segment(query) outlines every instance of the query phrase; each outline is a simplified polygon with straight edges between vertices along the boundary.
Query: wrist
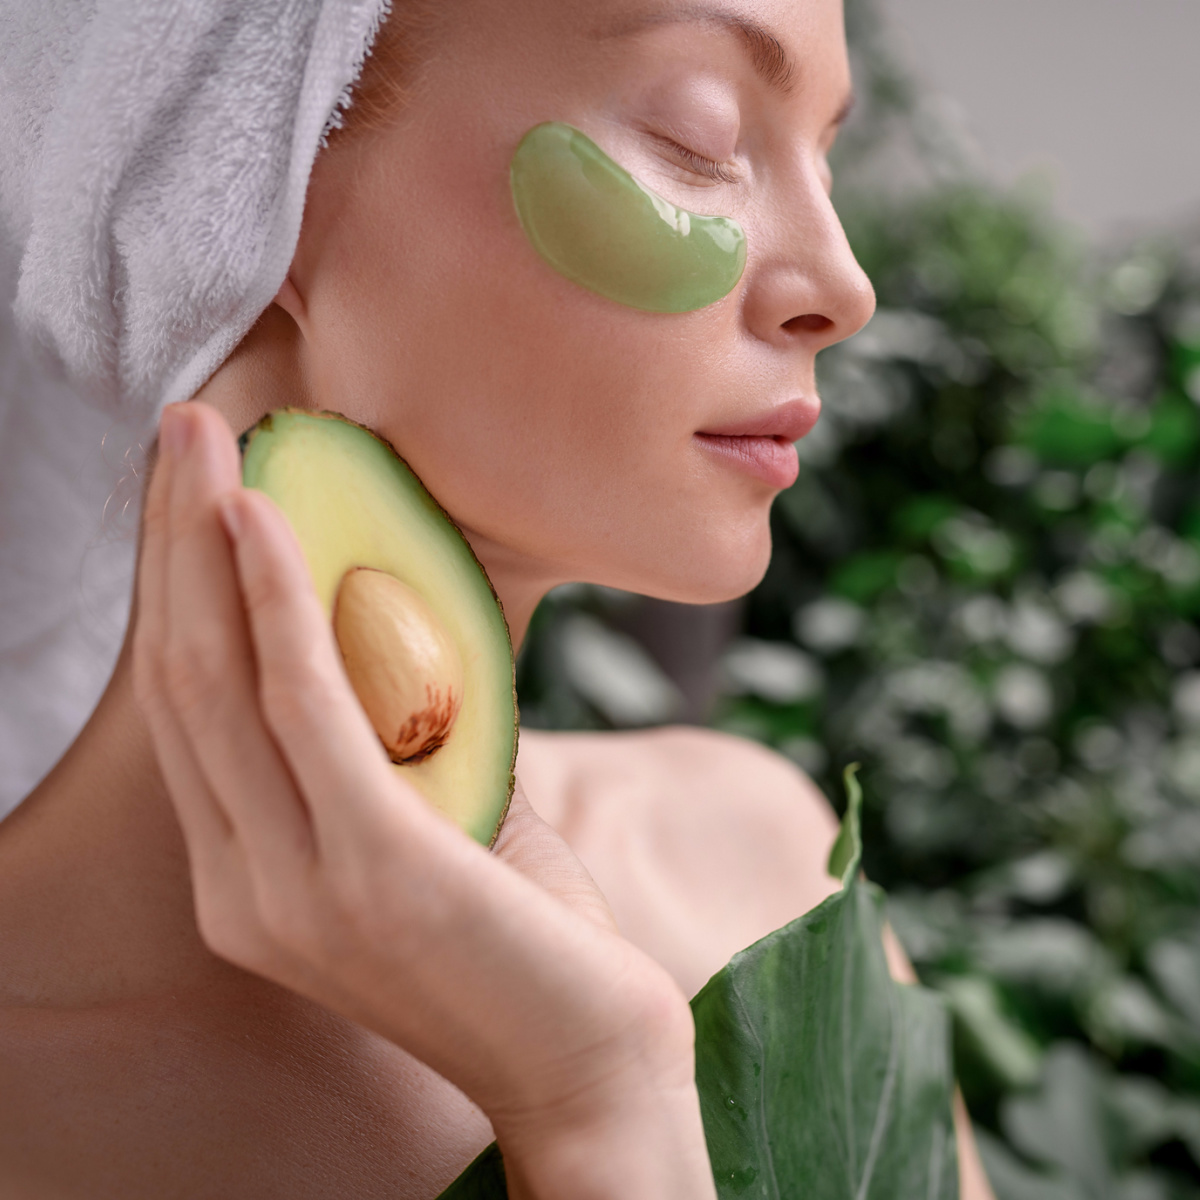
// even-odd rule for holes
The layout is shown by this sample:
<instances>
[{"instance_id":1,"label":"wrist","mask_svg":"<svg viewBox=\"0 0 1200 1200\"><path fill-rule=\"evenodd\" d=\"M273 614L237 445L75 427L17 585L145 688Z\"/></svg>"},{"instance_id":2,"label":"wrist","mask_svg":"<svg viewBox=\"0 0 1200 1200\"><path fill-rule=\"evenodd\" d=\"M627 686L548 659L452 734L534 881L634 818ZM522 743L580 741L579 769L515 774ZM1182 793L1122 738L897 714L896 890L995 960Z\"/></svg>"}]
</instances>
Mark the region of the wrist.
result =
<instances>
[{"instance_id":1,"label":"wrist","mask_svg":"<svg viewBox=\"0 0 1200 1200\"><path fill-rule=\"evenodd\" d=\"M672 987L659 992L642 1005L637 1019L628 1023L625 1034L564 1067L564 1073L540 1094L538 1101L523 1111L491 1114L510 1180L510 1193L518 1200L703 1200L715 1195L695 1082L694 1027L691 1011L681 993Z\"/></svg>"},{"instance_id":2,"label":"wrist","mask_svg":"<svg viewBox=\"0 0 1200 1200\"><path fill-rule=\"evenodd\" d=\"M698 1094L692 1080L670 1089L641 1087L637 1078L614 1077L605 1096L593 1095L567 1109L524 1120L516 1130L498 1131L511 1200L715 1200L715 1189L704 1136Z\"/></svg>"}]
</instances>

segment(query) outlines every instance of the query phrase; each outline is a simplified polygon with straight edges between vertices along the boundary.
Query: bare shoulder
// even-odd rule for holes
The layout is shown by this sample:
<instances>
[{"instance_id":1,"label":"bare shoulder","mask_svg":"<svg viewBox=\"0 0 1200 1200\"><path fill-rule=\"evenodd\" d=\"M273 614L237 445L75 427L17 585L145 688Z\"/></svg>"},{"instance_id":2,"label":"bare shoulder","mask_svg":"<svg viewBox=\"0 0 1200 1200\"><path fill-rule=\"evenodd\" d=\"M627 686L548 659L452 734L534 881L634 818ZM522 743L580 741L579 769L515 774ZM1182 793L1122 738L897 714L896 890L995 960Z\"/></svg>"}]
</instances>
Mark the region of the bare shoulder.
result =
<instances>
[{"instance_id":1,"label":"bare shoulder","mask_svg":"<svg viewBox=\"0 0 1200 1200\"><path fill-rule=\"evenodd\" d=\"M562 734L522 733L518 772L535 808L556 827L588 867L609 900L623 933L667 968L690 996L735 953L815 906L838 887L824 869L838 826L833 810L817 786L789 760L753 742L713 731L681 727L634 733ZM963 1200L994 1200L976 1150L961 1099L956 1109ZM914 973L893 935L885 930L884 944L894 978L913 983Z\"/></svg>"},{"instance_id":2,"label":"bare shoulder","mask_svg":"<svg viewBox=\"0 0 1200 1200\"><path fill-rule=\"evenodd\" d=\"M821 791L790 761L756 743L710 730L675 727L632 733L523 735L518 772L535 808L566 838L598 880L626 934L670 968L685 987L697 987L736 951L813 907L837 887L824 868L837 830L836 817Z\"/></svg>"},{"instance_id":3,"label":"bare shoulder","mask_svg":"<svg viewBox=\"0 0 1200 1200\"><path fill-rule=\"evenodd\" d=\"M654 803L643 815L658 820L698 820L735 821L740 829L752 828L764 822L776 834L781 824L809 837L825 836L829 845L836 834L837 818L822 791L793 762L759 743L710 729L678 726L644 731L616 733L550 733L522 730L520 764L522 777L552 784L555 793L621 786L653 790Z\"/></svg>"},{"instance_id":4,"label":"bare shoulder","mask_svg":"<svg viewBox=\"0 0 1200 1200\"><path fill-rule=\"evenodd\" d=\"M548 733L522 730L519 767L527 786L547 785L546 810L571 809L581 795L602 792L610 803L621 804L622 799L638 806L638 816L655 823L695 822L731 824L748 836L758 829L770 834L791 833L828 850L837 832L837 818L823 793L802 770L782 755L748 739L708 729L680 726L628 733Z\"/></svg>"},{"instance_id":5,"label":"bare shoulder","mask_svg":"<svg viewBox=\"0 0 1200 1200\"><path fill-rule=\"evenodd\" d=\"M792 761L761 744L731 734L693 727L672 727L634 736L644 762L665 787L663 795L686 807L693 818L699 805L712 820L735 822L739 828L801 835L807 840L823 841L826 852L837 832L837 819L827 799L810 778Z\"/></svg>"}]
</instances>

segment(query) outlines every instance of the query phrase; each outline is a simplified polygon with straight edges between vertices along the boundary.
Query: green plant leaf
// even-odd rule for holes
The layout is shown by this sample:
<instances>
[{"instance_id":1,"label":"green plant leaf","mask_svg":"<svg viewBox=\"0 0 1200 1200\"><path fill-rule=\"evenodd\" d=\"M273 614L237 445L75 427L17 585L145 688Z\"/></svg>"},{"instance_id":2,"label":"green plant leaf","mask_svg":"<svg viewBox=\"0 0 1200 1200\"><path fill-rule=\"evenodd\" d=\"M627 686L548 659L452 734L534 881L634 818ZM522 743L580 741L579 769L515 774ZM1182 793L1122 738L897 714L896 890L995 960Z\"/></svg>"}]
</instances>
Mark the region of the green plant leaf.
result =
<instances>
[{"instance_id":1,"label":"green plant leaf","mask_svg":"<svg viewBox=\"0 0 1200 1200\"><path fill-rule=\"evenodd\" d=\"M989 979L975 975L947 976L938 982L939 991L945 996L956 1021L964 1053L960 1056L959 1069L964 1061L976 1060L993 1076L1010 1088L1030 1087L1038 1080L1041 1062L1041 1046L1004 1008L998 987Z\"/></svg>"},{"instance_id":2,"label":"green plant leaf","mask_svg":"<svg viewBox=\"0 0 1200 1200\"><path fill-rule=\"evenodd\" d=\"M851 768L846 774L849 808L830 858L830 871L843 879L843 888L809 913L736 955L694 998L697 1081L710 1156L720 1200L751 1200L956 1200L958 1193L948 1022L940 1000L921 988L896 984L890 977L882 946L882 892L859 879L861 793ZM504 1195L501 1158L492 1147L443 1196L443 1200L487 1200Z\"/></svg>"},{"instance_id":3,"label":"green plant leaf","mask_svg":"<svg viewBox=\"0 0 1200 1200\"><path fill-rule=\"evenodd\" d=\"M977 1129L975 1134L982 1163L998 1200L1089 1200L1077 1184L1061 1177L1042 1174L1021 1161L1000 1139L982 1129Z\"/></svg>"},{"instance_id":4,"label":"green plant leaf","mask_svg":"<svg viewBox=\"0 0 1200 1200\"><path fill-rule=\"evenodd\" d=\"M492 1142L440 1196L437 1200L507 1200L506 1178L501 1154L496 1144Z\"/></svg>"},{"instance_id":5,"label":"green plant leaf","mask_svg":"<svg viewBox=\"0 0 1200 1200\"><path fill-rule=\"evenodd\" d=\"M783 1200L803 1194L805 1200L950 1199L958 1195L948 1023L940 1000L922 989L896 984L890 977L882 946L882 892L859 879L861 794L852 767L845 772L849 805L828 869L843 880L843 889L804 916L735 956L692 1001L697 1029L697 1078L710 1156L720 1196Z\"/></svg>"},{"instance_id":6,"label":"green plant leaf","mask_svg":"<svg viewBox=\"0 0 1200 1200\"><path fill-rule=\"evenodd\" d=\"M1043 1086L1039 1093L1009 1097L1002 1111L1002 1123L1010 1142L1031 1160L1059 1170L1065 1177L1078 1183L1086 1196L1099 1200L1112 1195L1116 1168L1111 1126L1106 1110L1105 1092L1107 1080L1092 1056L1075 1043L1060 1043L1051 1048L1046 1055Z\"/></svg>"},{"instance_id":7,"label":"green plant leaf","mask_svg":"<svg viewBox=\"0 0 1200 1200\"><path fill-rule=\"evenodd\" d=\"M861 862L862 851L861 822L862 791L857 779L859 764L855 763L845 767L844 779L848 803L846 813L828 859L827 870L832 877L839 880L845 888L858 872Z\"/></svg>"}]
</instances>

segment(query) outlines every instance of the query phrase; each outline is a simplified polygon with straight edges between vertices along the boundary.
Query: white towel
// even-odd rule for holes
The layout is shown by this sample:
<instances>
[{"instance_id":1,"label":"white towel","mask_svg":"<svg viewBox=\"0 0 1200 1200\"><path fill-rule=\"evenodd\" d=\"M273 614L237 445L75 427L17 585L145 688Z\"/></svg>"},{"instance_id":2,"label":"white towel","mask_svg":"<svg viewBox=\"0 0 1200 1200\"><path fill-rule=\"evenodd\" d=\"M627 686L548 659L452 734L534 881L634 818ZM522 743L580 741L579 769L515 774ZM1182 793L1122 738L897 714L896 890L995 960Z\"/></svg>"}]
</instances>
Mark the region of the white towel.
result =
<instances>
[{"instance_id":1,"label":"white towel","mask_svg":"<svg viewBox=\"0 0 1200 1200\"><path fill-rule=\"evenodd\" d=\"M7 244L0 272L0 473L0 817L19 800L61 753L92 708L115 657L131 588L133 512L117 521L110 510L125 504L117 483L136 466L163 404L189 397L236 346L282 284L296 245L311 166L330 125L336 125L388 0L0 0L0 216Z\"/></svg>"}]
</instances>

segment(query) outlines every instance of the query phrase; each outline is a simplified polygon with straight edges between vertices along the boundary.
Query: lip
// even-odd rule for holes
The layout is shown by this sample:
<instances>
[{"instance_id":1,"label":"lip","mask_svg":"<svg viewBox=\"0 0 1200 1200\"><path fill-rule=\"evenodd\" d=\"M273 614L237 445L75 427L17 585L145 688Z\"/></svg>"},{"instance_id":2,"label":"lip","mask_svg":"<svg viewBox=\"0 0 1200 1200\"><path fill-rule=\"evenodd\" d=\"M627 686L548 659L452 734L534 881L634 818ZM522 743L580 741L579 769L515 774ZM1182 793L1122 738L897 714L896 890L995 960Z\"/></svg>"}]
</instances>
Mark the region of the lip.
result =
<instances>
[{"instance_id":1,"label":"lip","mask_svg":"<svg viewBox=\"0 0 1200 1200\"><path fill-rule=\"evenodd\" d=\"M820 410L820 399L814 396L790 400L769 410L696 432L695 438L706 449L778 490L790 487L797 479L799 468L798 457L793 443L809 433L817 421Z\"/></svg>"}]
</instances>

